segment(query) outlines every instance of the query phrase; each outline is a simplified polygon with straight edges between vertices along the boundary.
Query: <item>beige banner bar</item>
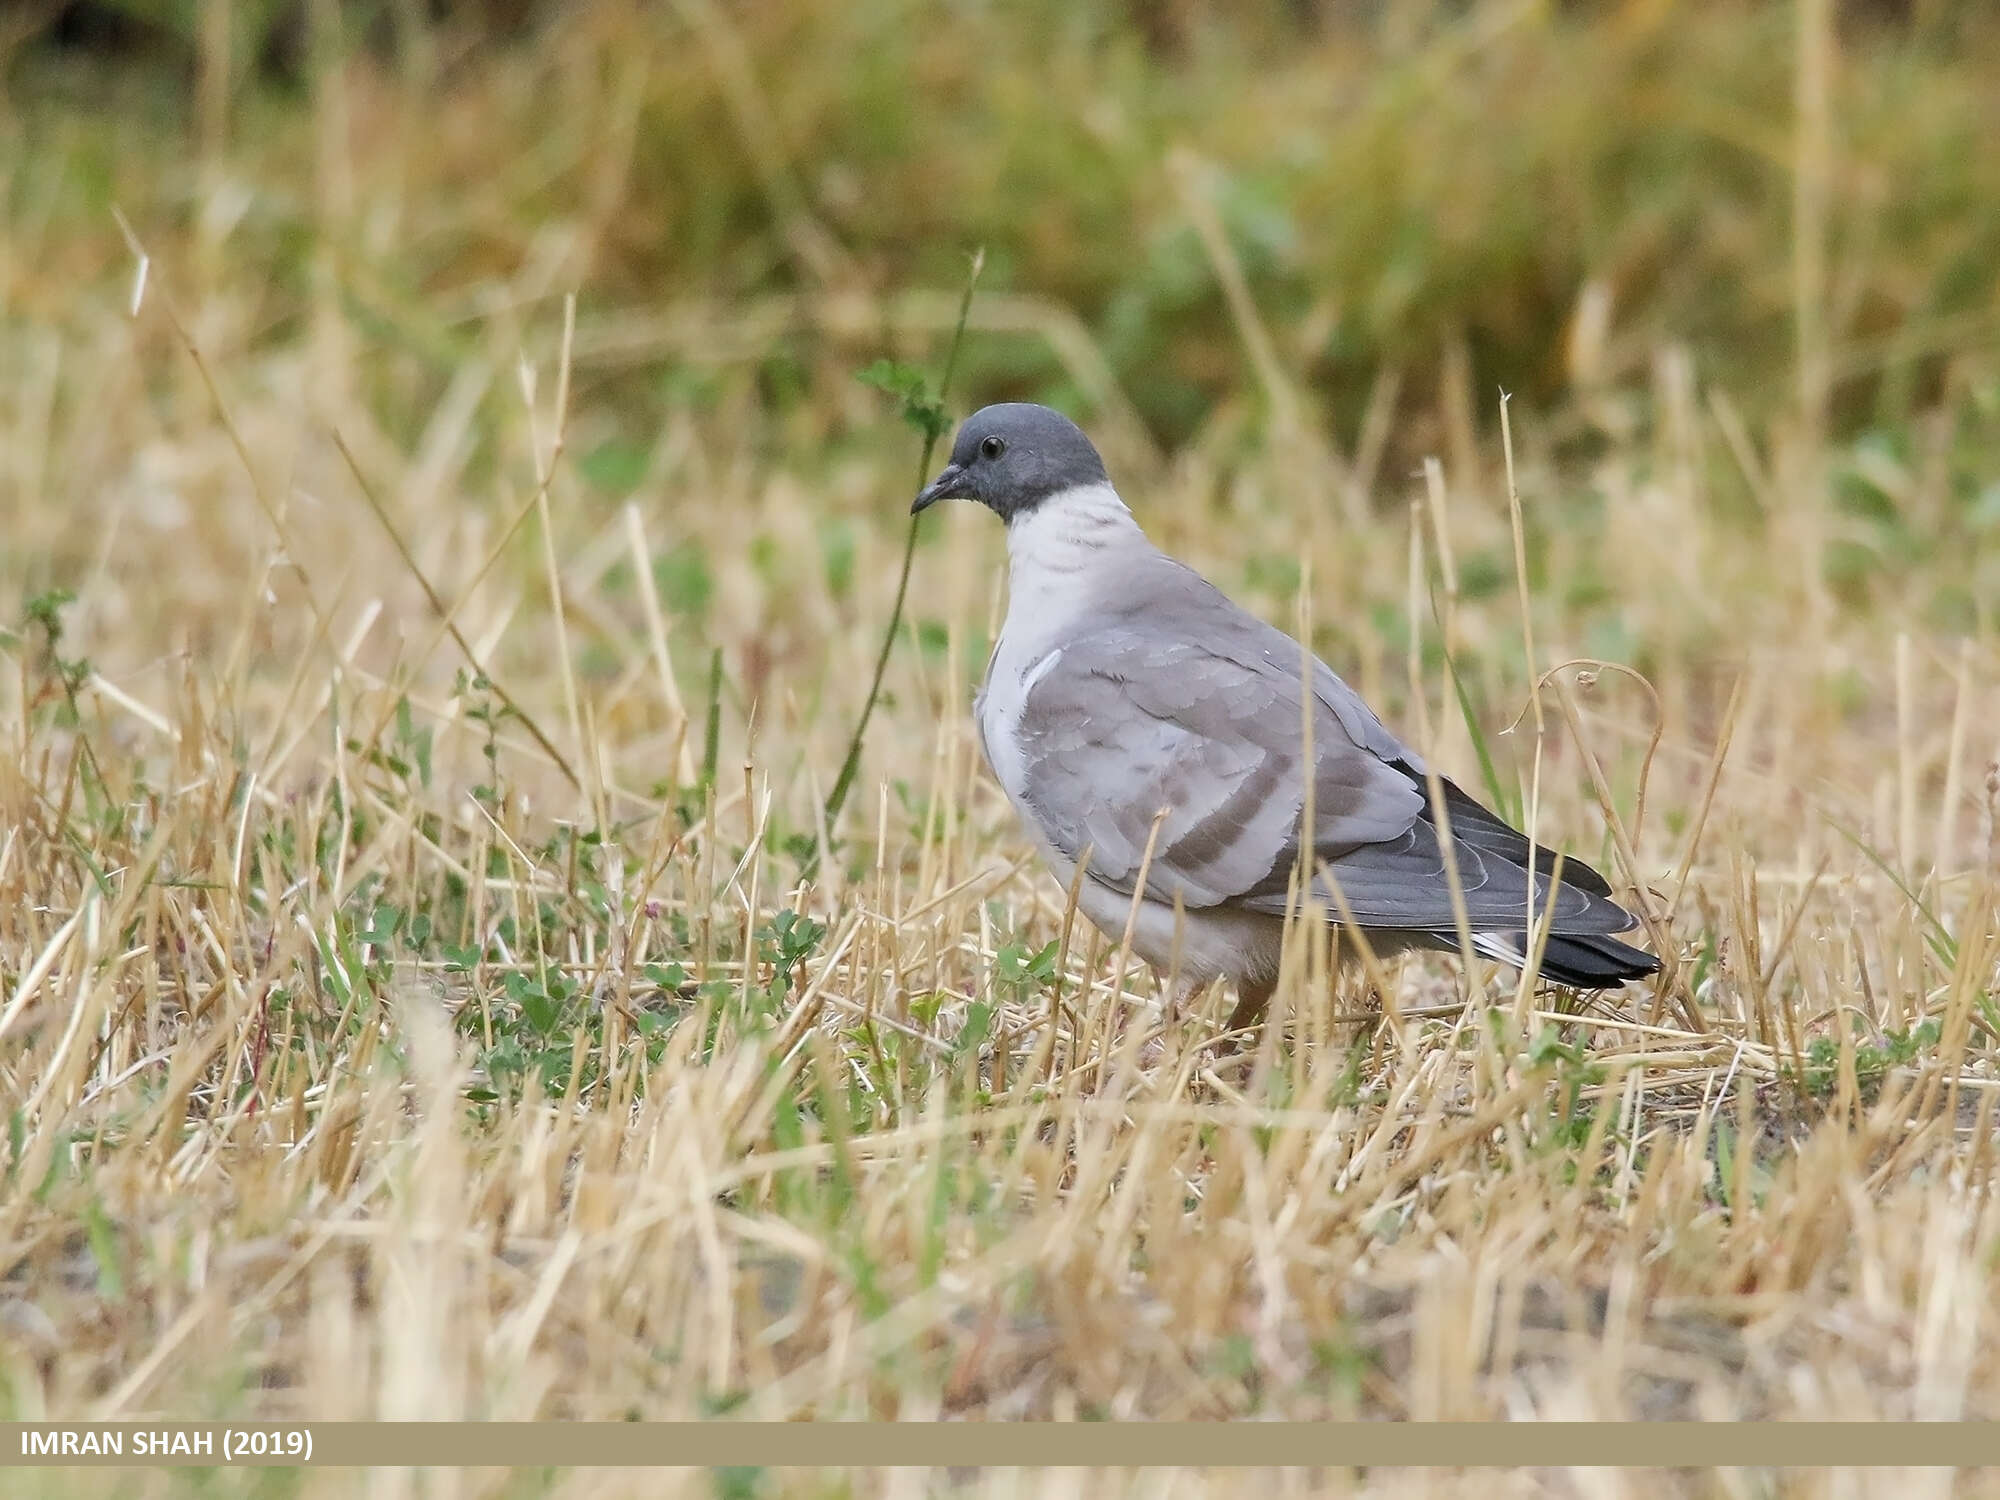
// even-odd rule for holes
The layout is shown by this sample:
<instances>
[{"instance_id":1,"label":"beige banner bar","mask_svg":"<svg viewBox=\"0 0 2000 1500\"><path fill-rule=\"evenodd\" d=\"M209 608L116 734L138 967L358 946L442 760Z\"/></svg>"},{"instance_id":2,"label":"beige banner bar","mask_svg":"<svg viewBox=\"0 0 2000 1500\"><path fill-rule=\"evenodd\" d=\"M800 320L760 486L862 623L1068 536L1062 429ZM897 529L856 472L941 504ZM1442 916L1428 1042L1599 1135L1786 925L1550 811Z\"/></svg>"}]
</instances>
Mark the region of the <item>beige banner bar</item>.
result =
<instances>
[{"instance_id":1,"label":"beige banner bar","mask_svg":"<svg viewBox=\"0 0 2000 1500\"><path fill-rule=\"evenodd\" d=\"M2000 1424L1968 1423L1120 1423L349 1423L0 1423L0 1466L71 1465L554 1466L998 1467L1489 1466L1535 1465L1649 1467L1981 1466L2000 1463Z\"/></svg>"}]
</instances>

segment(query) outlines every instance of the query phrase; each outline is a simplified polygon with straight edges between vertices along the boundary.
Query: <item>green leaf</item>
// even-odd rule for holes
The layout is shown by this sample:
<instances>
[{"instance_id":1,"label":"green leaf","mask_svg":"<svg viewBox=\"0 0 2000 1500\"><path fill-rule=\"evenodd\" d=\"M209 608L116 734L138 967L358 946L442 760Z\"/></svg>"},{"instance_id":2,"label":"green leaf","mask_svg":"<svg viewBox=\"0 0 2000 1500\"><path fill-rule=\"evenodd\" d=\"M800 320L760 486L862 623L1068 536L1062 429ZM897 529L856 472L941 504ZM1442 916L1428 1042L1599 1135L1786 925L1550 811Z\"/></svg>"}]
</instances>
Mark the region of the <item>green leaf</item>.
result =
<instances>
[{"instance_id":1,"label":"green leaf","mask_svg":"<svg viewBox=\"0 0 2000 1500\"><path fill-rule=\"evenodd\" d=\"M949 419L941 403L931 396L928 381L921 371L895 361L882 358L857 373L859 380L896 398L900 402L902 418L928 442L934 442L950 428Z\"/></svg>"},{"instance_id":2,"label":"green leaf","mask_svg":"<svg viewBox=\"0 0 2000 1500\"><path fill-rule=\"evenodd\" d=\"M993 1013L993 1007L984 1002L975 1001L968 1006L965 1020L958 1037L956 1045L960 1053L973 1051L986 1040L990 1032Z\"/></svg>"},{"instance_id":3,"label":"green leaf","mask_svg":"<svg viewBox=\"0 0 2000 1500\"><path fill-rule=\"evenodd\" d=\"M1539 1067L1568 1056L1569 1052L1562 1042L1559 1028L1553 1023L1546 1023L1528 1045L1528 1059L1532 1065Z\"/></svg>"},{"instance_id":4,"label":"green leaf","mask_svg":"<svg viewBox=\"0 0 2000 1500\"><path fill-rule=\"evenodd\" d=\"M550 989L519 972L505 975L504 988L509 998L519 1006L523 1018L536 1033L544 1037L551 1035L560 1019L562 1008L559 997L552 994Z\"/></svg>"},{"instance_id":5,"label":"green leaf","mask_svg":"<svg viewBox=\"0 0 2000 1500\"><path fill-rule=\"evenodd\" d=\"M124 1282L114 1230L100 1203L93 1197L85 1206L84 1214L89 1248L97 1269L98 1294L107 1301L121 1300L124 1293Z\"/></svg>"}]
</instances>

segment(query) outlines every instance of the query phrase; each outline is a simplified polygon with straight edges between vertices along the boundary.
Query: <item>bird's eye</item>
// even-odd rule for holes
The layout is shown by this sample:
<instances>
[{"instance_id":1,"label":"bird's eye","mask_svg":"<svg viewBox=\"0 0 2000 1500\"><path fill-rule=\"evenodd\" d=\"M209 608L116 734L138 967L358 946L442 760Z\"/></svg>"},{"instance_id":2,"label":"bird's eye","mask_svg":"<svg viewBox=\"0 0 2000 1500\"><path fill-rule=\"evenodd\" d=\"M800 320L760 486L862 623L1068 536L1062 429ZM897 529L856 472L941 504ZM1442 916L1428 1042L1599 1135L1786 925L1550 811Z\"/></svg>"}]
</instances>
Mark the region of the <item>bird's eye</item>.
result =
<instances>
[{"instance_id":1,"label":"bird's eye","mask_svg":"<svg viewBox=\"0 0 2000 1500\"><path fill-rule=\"evenodd\" d=\"M1006 446L1005 440L997 436L988 436L980 444L980 452L982 457L989 460L996 460L1004 453Z\"/></svg>"}]
</instances>

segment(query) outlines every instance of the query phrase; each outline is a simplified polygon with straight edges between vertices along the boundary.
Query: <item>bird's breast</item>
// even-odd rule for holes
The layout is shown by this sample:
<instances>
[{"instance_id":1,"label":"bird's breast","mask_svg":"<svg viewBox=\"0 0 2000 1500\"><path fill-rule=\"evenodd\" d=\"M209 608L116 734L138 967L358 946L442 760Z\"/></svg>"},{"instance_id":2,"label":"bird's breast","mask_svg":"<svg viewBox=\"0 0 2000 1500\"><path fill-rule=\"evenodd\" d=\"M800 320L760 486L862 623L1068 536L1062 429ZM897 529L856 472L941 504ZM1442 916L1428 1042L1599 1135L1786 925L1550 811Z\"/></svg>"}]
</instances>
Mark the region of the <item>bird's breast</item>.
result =
<instances>
[{"instance_id":1,"label":"bird's breast","mask_svg":"<svg viewBox=\"0 0 2000 1500\"><path fill-rule=\"evenodd\" d=\"M1022 733L1028 697L1036 684L1059 663L1061 648L1020 650L1012 648L1004 633L974 708L982 748L990 768L1017 809L1023 806L1026 794L1027 760Z\"/></svg>"}]
</instances>

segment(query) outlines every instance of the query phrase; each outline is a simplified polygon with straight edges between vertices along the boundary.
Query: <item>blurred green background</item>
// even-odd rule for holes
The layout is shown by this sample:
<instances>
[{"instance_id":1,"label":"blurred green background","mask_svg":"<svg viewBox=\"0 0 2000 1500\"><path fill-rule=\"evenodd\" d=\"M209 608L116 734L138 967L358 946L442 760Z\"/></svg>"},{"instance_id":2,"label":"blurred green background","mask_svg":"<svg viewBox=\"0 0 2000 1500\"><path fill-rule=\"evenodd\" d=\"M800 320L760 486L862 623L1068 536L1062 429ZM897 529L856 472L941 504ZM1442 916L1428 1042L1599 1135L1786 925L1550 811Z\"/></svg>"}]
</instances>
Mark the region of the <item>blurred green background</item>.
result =
<instances>
[{"instance_id":1,"label":"blurred green background","mask_svg":"<svg viewBox=\"0 0 2000 1500\"><path fill-rule=\"evenodd\" d=\"M270 264L266 337L305 301L314 238L335 237L345 295L412 338L439 337L434 299L487 268L513 265L552 219L583 219L593 237L585 300L613 307L669 296L738 301L787 290L956 286L968 247L987 248L987 291L1033 293L1075 312L1154 438L1171 448L1249 381L1251 363L1185 201L1174 148L1189 150L1280 361L1330 432L1352 443L1381 371L1395 371L1398 448L1435 447L1438 392L1456 360L1478 394L1503 386L1539 402L1631 379L1672 338L1756 420L1797 403L1800 296L1824 338L1826 413L1835 433L1893 424L1940 397L1955 355L1992 349L2000 318L2000 8L1979 0L1843 0L1833 6L1827 121L1802 147L1795 95L1811 1L1708 0L1562 4L1449 0L924 4L906 0L621 4L419 0L28 0L1 22L14 212L53 150L69 182L58 206L115 257L104 215L113 201L198 213L201 159L248 149L268 172L230 251ZM382 255L383 225L328 223L304 189L316 139L287 123L309 113L315 68L336 55L378 71L387 129L419 98L433 127L410 187L434 195L425 230ZM1087 401L1043 340L1025 336L975 348L980 393ZM780 347L760 378L777 405L812 385L812 350ZM1794 228L1812 215L1820 266L1803 288ZM9 314L34 312L17 283Z\"/></svg>"},{"instance_id":2,"label":"blurred green background","mask_svg":"<svg viewBox=\"0 0 2000 1500\"><path fill-rule=\"evenodd\" d=\"M563 294L577 293L575 473L607 500L657 480L675 412L750 469L777 465L818 485L831 514L854 506L833 476L850 455L904 465L902 436L854 373L884 354L935 370L973 248L987 260L955 406L1036 398L1072 411L1137 487L1192 449L1223 494L1258 453L1309 457L1292 488L1334 495L1347 522L1421 488L1417 465L1437 454L1454 487L1497 481L1499 392L1510 391L1523 455L1574 497L1603 492L1597 467L1615 461L1624 484L1698 467L1697 504L1746 545L1794 554L1814 595L1954 633L1989 629L2000 478L2000 7L1980 0L1287 0L1283 3L775 0L43 0L3 12L0 318L11 331L65 326L110 359L142 244L216 370L268 373L300 350L316 422L409 457L461 391L473 447L457 482L475 495L503 468L520 394L505 374L524 347L551 361ZM72 466L43 479L71 505L94 484ZM163 325L133 334L173 364ZM49 545L89 550L87 527Z\"/></svg>"}]
</instances>

